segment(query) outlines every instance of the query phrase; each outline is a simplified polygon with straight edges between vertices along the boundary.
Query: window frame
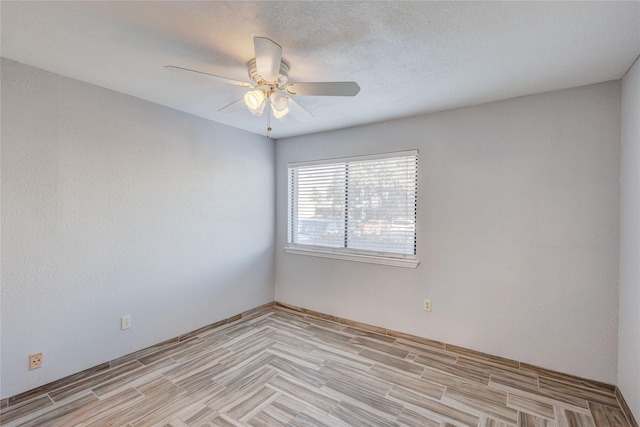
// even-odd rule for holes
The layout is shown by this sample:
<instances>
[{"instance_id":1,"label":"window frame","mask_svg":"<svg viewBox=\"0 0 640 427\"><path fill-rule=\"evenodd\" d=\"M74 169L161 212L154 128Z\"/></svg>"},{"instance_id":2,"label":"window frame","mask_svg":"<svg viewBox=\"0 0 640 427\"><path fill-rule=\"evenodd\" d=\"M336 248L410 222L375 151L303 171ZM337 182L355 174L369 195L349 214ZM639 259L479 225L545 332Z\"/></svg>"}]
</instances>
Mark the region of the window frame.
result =
<instances>
[{"instance_id":1,"label":"window frame","mask_svg":"<svg viewBox=\"0 0 640 427\"><path fill-rule=\"evenodd\" d=\"M344 260L409 268L416 268L419 264L417 253L417 237L418 233L417 214L417 188L418 172L417 168L418 156L418 149L358 156L325 159L297 162L288 162L287 168L287 242L284 249L286 253ZM349 248L345 247L334 248L330 247L296 243L291 242L293 233L294 221L292 221L293 213L296 209L292 200L296 200L292 195L294 183L292 183L292 169L300 167L325 165L383 159L397 158L395 157L416 156L416 215L414 239L414 254L406 254Z\"/></svg>"}]
</instances>

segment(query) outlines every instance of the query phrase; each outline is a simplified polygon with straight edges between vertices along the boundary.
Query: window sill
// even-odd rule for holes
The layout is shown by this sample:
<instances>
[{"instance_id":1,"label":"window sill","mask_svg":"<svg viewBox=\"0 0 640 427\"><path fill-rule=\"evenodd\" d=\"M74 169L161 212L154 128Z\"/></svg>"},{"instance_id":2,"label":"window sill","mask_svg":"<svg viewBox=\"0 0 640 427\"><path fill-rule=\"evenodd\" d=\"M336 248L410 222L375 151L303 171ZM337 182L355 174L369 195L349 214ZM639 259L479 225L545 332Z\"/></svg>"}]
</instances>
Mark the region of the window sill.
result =
<instances>
[{"instance_id":1,"label":"window sill","mask_svg":"<svg viewBox=\"0 0 640 427\"><path fill-rule=\"evenodd\" d=\"M292 254L310 256L343 260L376 264L407 268L417 268L419 261L414 259L393 258L389 257L378 256L358 254L340 253L315 249L311 249L295 247L284 247L286 254Z\"/></svg>"}]
</instances>

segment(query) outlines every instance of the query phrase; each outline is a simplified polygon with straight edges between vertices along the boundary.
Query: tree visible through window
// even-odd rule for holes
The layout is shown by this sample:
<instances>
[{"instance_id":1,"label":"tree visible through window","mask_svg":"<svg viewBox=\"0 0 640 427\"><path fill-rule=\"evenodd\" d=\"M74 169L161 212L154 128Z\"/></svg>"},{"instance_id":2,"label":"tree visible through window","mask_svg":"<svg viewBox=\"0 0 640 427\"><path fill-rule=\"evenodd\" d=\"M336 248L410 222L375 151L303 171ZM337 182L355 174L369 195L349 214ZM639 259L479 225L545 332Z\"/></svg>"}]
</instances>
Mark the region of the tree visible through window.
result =
<instances>
[{"instance_id":1,"label":"tree visible through window","mask_svg":"<svg viewBox=\"0 0 640 427\"><path fill-rule=\"evenodd\" d=\"M314 162L289 164L288 246L315 248L340 252L391 257L416 257L417 151Z\"/></svg>"}]
</instances>

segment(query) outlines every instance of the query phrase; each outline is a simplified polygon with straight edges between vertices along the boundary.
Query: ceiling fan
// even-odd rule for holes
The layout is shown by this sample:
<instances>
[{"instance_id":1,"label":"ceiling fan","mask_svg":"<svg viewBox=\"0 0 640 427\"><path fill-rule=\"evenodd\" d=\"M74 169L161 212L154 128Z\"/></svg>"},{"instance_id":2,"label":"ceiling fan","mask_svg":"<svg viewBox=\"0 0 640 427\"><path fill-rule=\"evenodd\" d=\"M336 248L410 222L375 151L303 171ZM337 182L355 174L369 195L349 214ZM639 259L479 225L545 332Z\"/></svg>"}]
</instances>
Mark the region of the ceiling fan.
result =
<instances>
[{"instance_id":1,"label":"ceiling fan","mask_svg":"<svg viewBox=\"0 0 640 427\"><path fill-rule=\"evenodd\" d=\"M263 115L266 105L271 104L268 110L268 121L271 113L276 118L281 118L289 114L300 121L310 121L314 116L295 100L292 96L356 96L361 89L356 82L289 82L288 77L289 65L282 57L282 47L268 38L262 37L254 37L255 58L251 59L248 64L248 75L252 82L250 83L176 66L166 66L165 68L176 71L199 75L220 82L253 89L246 93L244 97L218 110L220 112L228 112L235 111L246 106L250 112L259 117Z\"/></svg>"}]
</instances>

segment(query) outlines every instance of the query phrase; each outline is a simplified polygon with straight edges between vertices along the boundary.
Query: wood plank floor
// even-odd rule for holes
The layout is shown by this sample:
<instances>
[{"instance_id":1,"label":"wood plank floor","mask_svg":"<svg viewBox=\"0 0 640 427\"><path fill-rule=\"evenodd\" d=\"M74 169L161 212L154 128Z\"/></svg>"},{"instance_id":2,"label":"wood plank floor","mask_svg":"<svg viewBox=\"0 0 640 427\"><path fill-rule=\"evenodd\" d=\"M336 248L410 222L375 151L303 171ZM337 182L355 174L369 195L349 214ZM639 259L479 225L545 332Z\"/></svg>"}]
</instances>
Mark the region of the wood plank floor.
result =
<instances>
[{"instance_id":1,"label":"wood plank floor","mask_svg":"<svg viewBox=\"0 0 640 427\"><path fill-rule=\"evenodd\" d=\"M190 336L178 343L174 342L147 349L112 363L109 368L79 376L75 381L22 402L15 402L1 411L1 426L128 426L188 427L219 426L332 426L511 427L515 426L556 427L594 427L609 426L632 427L626 419L612 390L597 384L522 364L454 348L445 349L410 340L375 333L277 308L267 308L253 316Z\"/></svg>"}]
</instances>

